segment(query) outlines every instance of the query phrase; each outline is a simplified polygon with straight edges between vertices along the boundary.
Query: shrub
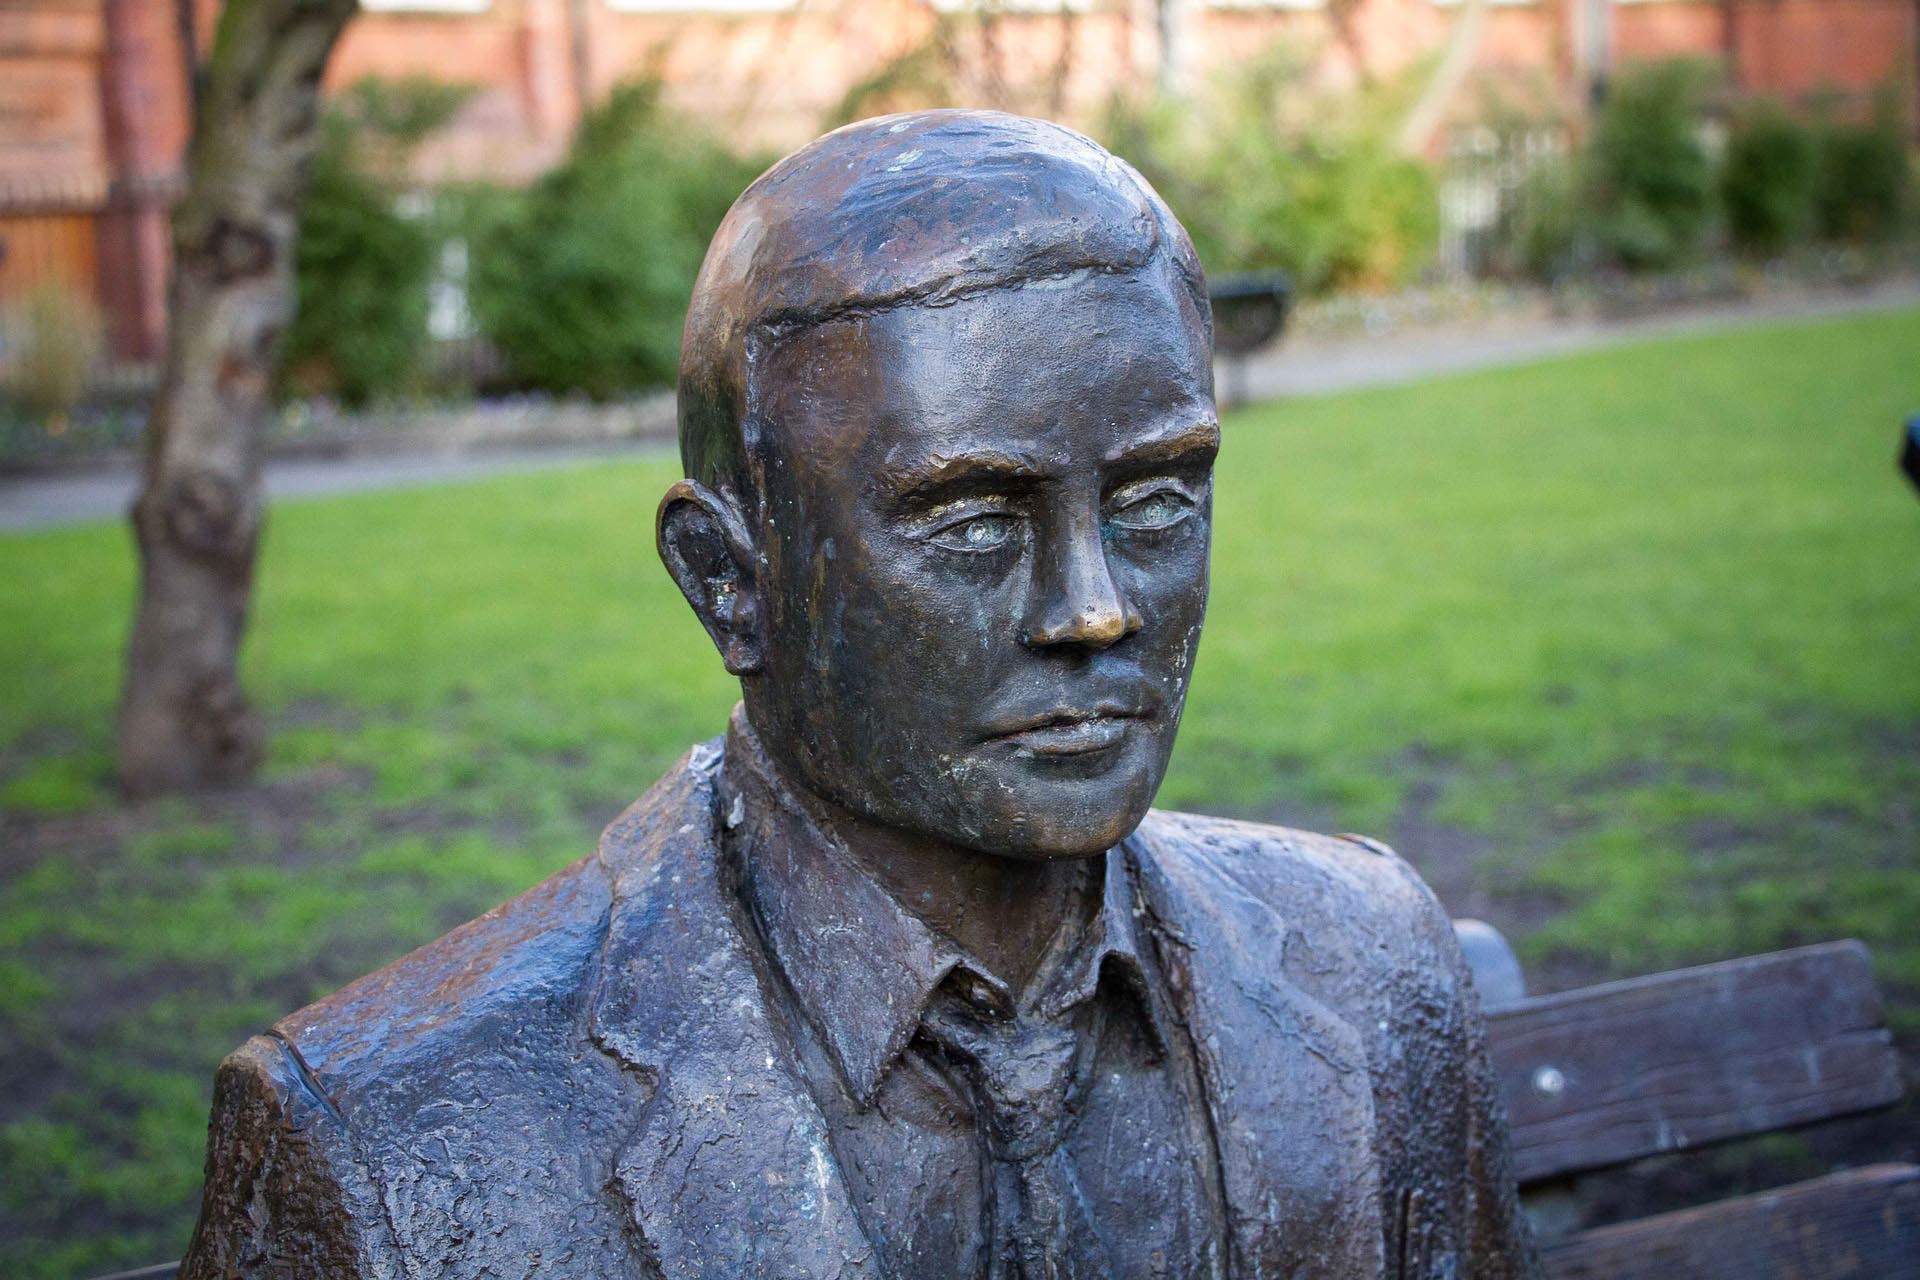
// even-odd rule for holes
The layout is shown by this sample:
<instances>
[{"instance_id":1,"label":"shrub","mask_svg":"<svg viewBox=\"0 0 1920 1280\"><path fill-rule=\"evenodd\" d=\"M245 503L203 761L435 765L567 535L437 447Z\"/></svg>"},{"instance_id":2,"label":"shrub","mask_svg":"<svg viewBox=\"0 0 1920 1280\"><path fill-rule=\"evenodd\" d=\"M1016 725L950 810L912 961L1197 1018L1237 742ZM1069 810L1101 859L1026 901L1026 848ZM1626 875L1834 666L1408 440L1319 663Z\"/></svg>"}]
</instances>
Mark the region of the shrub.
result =
<instances>
[{"instance_id":1,"label":"shrub","mask_svg":"<svg viewBox=\"0 0 1920 1280\"><path fill-rule=\"evenodd\" d=\"M446 121L468 93L464 88L422 81L386 82L370 79L327 106L295 254L297 307L282 357L282 384L301 393L332 393L354 406L413 385L427 344L428 290L442 236L428 221L401 215L396 206L406 156L413 146Z\"/></svg>"},{"instance_id":2,"label":"shrub","mask_svg":"<svg viewBox=\"0 0 1920 1280\"><path fill-rule=\"evenodd\" d=\"M1708 76L1703 65L1687 59L1634 65L1617 78L1596 119L1586 154L1588 195L1595 215L1594 229L1603 250L1631 269L1663 269L1680 263L1695 250L1712 212L1713 171L1698 133Z\"/></svg>"},{"instance_id":3,"label":"shrub","mask_svg":"<svg viewBox=\"0 0 1920 1280\"><path fill-rule=\"evenodd\" d=\"M41 282L30 291L6 323L11 350L5 368L10 389L30 415L46 420L51 430L58 431L86 393L103 349L103 325L96 305L65 280L57 278Z\"/></svg>"},{"instance_id":4,"label":"shrub","mask_svg":"<svg viewBox=\"0 0 1920 1280\"><path fill-rule=\"evenodd\" d=\"M1398 153L1392 141L1406 86L1392 85L1369 93L1329 94L1308 88L1303 61L1285 47L1216 79L1193 101L1115 101L1105 127L1109 147L1141 167L1186 226L1210 271L1285 270L1301 292L1385 286L1405 281L1429 260L1437 233L1438 207L1433 178L1423 165Z\"/></svg>"},{"instance_id":5,"label":"shrub","mask_svg":"<svg viewBox=\"0 0 1920 1280\"><path fill-rule=\"evenodd\" d=\"M1736 247L1754 254L1776 254L1807 234L1813 217L1817 153L1813 131L1771 102L1760 102L1739 119L1730 135L1719 184L1730 237Z\"/></svg>"},{"instance_id":6,"label":"shrub","mask_svg":"<svg viewBox=\"0 0 1920 1280\"><path fill-rule=\"evenodd\" d=\"M472 230L471 304L481 329L500 351L514 380L527 386L606 398L627 390L672 381L677 364L685 307L707 244L730 203L763 166L739 157L662 107L654 84L623 85L583 121L567 159L520 197L498 206Z\"/></svg>"},{"instance_id":7,"label":"shrub","mask_svg":"<svg viewBox=\"0 0 1920 1280\"><path fill-rule=\"evenodd\" d=\"M426 340L427 291L437 240L429 229L396 213L392 194L357 169L346 147L325 144L316 159L296 252L297 308L284 350L282 383L304 394L331 393L354 405L405 387L414 378Z\"/></svg>"},{"instance_id":8,"label":"shrub","mask_svg":"<svg viewBox=\"0 0 1920 1280\"><path fill-rule=\"evenodd\" d=\"M1820 232L1824 237L1862 242L1888 239L1900 226L1912 173L1898 110L1891 94L1882 92L1872 119L1860 125L1828 120L1819 131L1815 213Z\"/></svg>"}]
</instances>

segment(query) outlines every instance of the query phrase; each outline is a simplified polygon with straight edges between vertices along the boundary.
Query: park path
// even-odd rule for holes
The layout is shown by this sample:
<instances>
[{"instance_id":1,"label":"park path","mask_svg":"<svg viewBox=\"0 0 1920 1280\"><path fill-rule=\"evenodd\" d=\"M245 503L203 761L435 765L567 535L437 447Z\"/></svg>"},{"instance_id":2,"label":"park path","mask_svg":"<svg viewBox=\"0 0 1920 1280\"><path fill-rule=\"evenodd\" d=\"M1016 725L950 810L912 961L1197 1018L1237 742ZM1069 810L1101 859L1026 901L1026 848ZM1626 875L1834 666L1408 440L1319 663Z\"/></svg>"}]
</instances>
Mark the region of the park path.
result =
<instances>
[{"instance_id":1,"label":"park path","mask_svg":"<svg viewBox=\"0 0 1920 1280\"><path fill-rule=\"evenodd\" d=\"M1220 388L1248 401L1316 395L1410 382L1429 377L1518 364L1635 341L1700 334L1784 321L1920 307L1920 282L1904 280L1827 295L1697 306L1628 320L1554 320L1369 337L1283 341L1277 349L1221 371ZM268 462L265 479L270 503L356 492L421 487L500 474L611 459L643 460L668 456L672 446L655 440L623 444L506 449L464 454L390 454L334 459L291 459ZM132 500L136 477L130 467L75 474L0 479L0 533L121 518Z\"/></svg>"},{"instance_id":2,"label":"park path","mask_svg":"<svg viewBox=\"0 0 1920 1280\"><path fill-rule=\"evenodd\" d=\"M1520 364L1627 343L1724 331L1781 322L1872 313L1920 306L1920 280L1904 279L1846 290L1782 298L1694 305L1629 319L1558 319L1541 322L1497 321L1485 325L1372 337L1283 341L1272 353L1249 361L1239 383L1221 380L1222 389L1232 386L1247 401L1327 394L1369 387L1400 384L1448 374Z\"/></svg>"},{"instance_id":3,"label":"park path","mask_svg":"<svg viewBox=\"0 0 1920 1280\"><path fill-rule=\"evenodd\" d=\"M373 454L344 458L271 460L266 467L265 481L270 503L370 491L413 488L608 459L640 460L666 457L673 451L669 442L637 441L628 443L501 449L465 454ZM129 465L78 473L0 479L0 534L117 518L125 515L134 497L137 475Z\"/></svg>"}]
</instances>

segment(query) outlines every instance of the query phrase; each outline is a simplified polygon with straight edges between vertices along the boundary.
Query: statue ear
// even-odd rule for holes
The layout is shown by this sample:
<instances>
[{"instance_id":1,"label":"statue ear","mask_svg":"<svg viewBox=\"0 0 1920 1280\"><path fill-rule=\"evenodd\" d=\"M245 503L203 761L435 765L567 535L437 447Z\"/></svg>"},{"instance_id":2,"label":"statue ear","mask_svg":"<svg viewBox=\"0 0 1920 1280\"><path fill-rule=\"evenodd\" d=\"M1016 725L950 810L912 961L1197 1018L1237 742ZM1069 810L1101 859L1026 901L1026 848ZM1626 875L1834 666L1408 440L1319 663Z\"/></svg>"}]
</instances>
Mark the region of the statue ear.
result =
<instances>
[{"instance_id":1,"label":"statue ear","mask_svg":"<svg viewBox=\"0 0 1920 1280\"><path fill-rule=\"evenodd\" d=\"M657 519L658 550L663 562L719 650L728 671L737 676L759 672L764 654L755 552L738 509L730 499L693 480L684 478L671 486L661 501Z\"/></svg>"}]
</instances>

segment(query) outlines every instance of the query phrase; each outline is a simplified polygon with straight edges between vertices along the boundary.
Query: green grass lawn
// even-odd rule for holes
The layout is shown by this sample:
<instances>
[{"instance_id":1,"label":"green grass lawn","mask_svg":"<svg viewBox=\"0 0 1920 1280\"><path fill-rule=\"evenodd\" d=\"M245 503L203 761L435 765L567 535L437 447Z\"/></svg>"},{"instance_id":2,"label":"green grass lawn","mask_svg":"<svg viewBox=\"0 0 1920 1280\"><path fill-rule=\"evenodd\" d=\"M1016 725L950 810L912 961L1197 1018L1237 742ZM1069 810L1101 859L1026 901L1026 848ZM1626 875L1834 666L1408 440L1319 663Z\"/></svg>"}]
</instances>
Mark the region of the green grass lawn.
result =
<instances>
[{"instance_id":1,"label":"green grass lawn","mask_svg":"<svg viewBox=\"0 0 1920 1280\"><path fill-rule=\"evenodd\" d=\"M1502 922L1546 982L1573 982L1850 934L1870 941L1908 1043L1920 1032L1920 503L1890 466L1897 422L1920 407L1920 311L1634 347L1520 369L1250 410L1231 418L1220 472L1213 611L1165 804L1386 836L1429 874L1453 908ZM178 1256L194 1213L211 1069L223 1051L276 1016L444 930L587 851L597 829L691 742L718 732L734 692L651 551L653 502L677 472L666 463L598 466L288 506L270 522L246 670L273 726L270 765L248 792L127 808L107 790L109 724L132 584L129 538L117 525L0 538L0 1276L53 1278Z\"/></svg>"}]
</instances>

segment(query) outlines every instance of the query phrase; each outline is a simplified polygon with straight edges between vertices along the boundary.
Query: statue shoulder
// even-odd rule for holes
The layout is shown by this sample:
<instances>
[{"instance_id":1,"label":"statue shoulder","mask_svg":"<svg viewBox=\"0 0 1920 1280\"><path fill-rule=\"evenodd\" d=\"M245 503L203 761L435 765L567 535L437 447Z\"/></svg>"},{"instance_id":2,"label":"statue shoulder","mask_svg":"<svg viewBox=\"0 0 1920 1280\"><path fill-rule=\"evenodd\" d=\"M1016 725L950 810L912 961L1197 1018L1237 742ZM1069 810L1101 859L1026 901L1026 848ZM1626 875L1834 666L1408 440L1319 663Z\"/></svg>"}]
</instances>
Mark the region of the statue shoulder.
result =
<instances>
[{"instance_id":1,"label":"statue shoulder","mask_svg":"<svg viewBox=\"0 0 1920 1280\"><path fill-rule=\"evenodd\" d=\"M363 1080L437 1071L463 1048L512 1037L578 1003L603 946L610 898L607 876L595 857L585 858L475 919L276 1023L271 1032L332 1095L351 1089Z\"/></svg>"},{"instance_id":2,"label":"statue shoulder","mask_svg":"<svg viewBox=\"0 0 1920 1280\"><path fill-rule=\"evenodd\" d=\"M1450 919L1437 898L1411 867L1384 843L1358 836L1330 836L1267 825L1180 814L1157 814L1142 828L1166 900L1181 917L1179 924L1196 943L1228 941L1227 952L1260 951L1273 958L1292 984L1344 1018L1374 1045L1378 1064L1397 1062L1395 1045L1444 1038L1465 1041L1478 1024L1477 1003Z\"/></svg>"},{"instance_id":3,"label":"statue shoulder","mask_svg":"<svg viewBox=\"0 0 1920 1280\"><path fill-rule=\"evenodd\" d=\"M185 1276L192 1280L253 1273L232 1259L287 1257L286 1274L308 1274L308 1258L329 1259L310 1273L344 1278L407 1273L463 1278L525 1273L528 1241L551 1246L556 1256L595 1260L566 1271L581 1278L652 1274L633 1249L616 1201L597 1194L611 1144L630 1130L648 1095L610 1056L591 1050L586 1021L605 942L610 896L604 865L590 857L426 946L278 1023L225 1060L217 1078L206 1197ZM262 1229L253 1189L262 1186L278 1218Z\"/></svg>"},{"instance_id":4,"label":"statue shoulder","mask_svg":"<svg viewBox=\"0 0 1920 1280\"><path fill-rule=\"evenodd\" d=\"M1293 926L1309 934L1359 932L1422 937L1443 931L1451 938L1446 914L1416 871L1387 844L1361 835L1327 835L1275 825L1155 809L1140 829L1166 873L1187 878L1196 884L1229 884L1234 891L1274 909Z\"/></svg>"},{"instance_id":5,"label":"statue shoulder","mask_svg":"<svg viewBox=\"0 0 1920 1280\"><path fill-rule=\"evenodd\" d=\"M366 1261L382 1249L377 1204L347 1151L337 1111L286 1043L272 1034L253 1037L223 1061L216 1075L208 1142L206 1173L198 1222L179 1273L183 1280L210 1280L242 1274L261 1274L296 1259L314 1274L351 1278L370 1274Z\"/></svg>"}]
</instances>

